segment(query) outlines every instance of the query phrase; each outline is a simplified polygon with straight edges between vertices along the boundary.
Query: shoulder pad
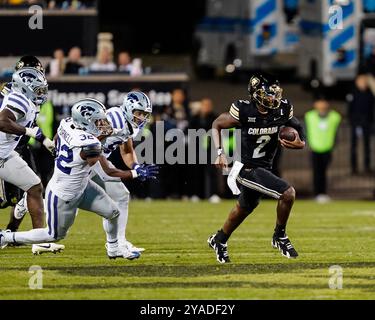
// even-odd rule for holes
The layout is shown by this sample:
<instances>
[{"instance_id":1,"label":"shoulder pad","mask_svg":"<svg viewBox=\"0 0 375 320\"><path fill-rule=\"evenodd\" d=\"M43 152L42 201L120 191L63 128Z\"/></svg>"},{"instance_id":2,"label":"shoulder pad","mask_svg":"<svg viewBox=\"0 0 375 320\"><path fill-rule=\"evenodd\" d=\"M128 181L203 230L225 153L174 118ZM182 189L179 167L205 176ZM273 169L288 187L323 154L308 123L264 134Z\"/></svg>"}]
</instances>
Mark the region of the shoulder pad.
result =
<instances>
[{"instance_id":1,"label":"shoulder pad","mask_svg":"<svg viewBox=\"0 0 375 320\"><path fill-rule=\"evenodd\" d=\"M126 120L120 107L112 107L107 111L108 119L112 127L116 129L125 129L126 127Z\"/></svg>"},{"instance_id":2,"label":"shoulder pad","mask_svg":"<svg viewBox=\"0 0 375 320\"><path fill-rule=\"evenodd\" d=\"M58 134L64 137L64 139L68 142L70 147L82 147L87 145L96 144L94 143L100 144L100 142L96 137L91 134L79 129L75 128L74 129L73 123L71 120L71 118L67 118L62 120L58 129Z\"/></svg>"},{"instance_id":3,"label":"shoulder pad","mask_svg":"<svg viewBox=\"0 0 375 320\"><path fill-rule=\"evenodd\" d=\"M82 150L84 157L88 158L92 157L96 157L100 155L102 152L102 145L99 143L92 143L94 144L89 144L82 147Z\"/></svg>"}]
</instances>

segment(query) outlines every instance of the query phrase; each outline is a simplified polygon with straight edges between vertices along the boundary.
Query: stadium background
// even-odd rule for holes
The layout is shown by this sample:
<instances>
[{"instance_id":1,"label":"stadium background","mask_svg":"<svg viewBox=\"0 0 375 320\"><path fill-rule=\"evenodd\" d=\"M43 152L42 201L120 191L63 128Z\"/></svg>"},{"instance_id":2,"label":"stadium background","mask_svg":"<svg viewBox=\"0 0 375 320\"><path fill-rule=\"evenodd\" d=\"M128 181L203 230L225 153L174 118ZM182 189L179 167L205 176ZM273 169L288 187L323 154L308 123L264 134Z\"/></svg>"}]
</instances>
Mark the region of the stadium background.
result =
<instances>
[{"instance_id":1,"label":"stadium background","mask_svg":"<svg viewBox=\"0 0 375 320\"><path fill-rule=\"evenodd\" d=\"M50 100L54 109L54 131L62 117L69 115L69 107L76 96L72 92L94 95L100 93L108 94L109 90L118 90L112 94L127 92L136 87L151 93L156 113L162 113L172 105L171 98L174 89L182 88L186 94L184 105L187 111L183 119L176 119L175 114L168 118L173 126L182 127L185 131L193 125L190 107L199 105L202 99L211 99L215 115L226 110L233 100L247 98L246 86L249 76L258 64L227 71L231 60L236 60L236 56L228 58L214 67L200 64L198 57L202 44L199 40L200 32L209 18L216 1L188 1L179 3L172 1L155 2L141 1L126 1L118 3L107 1L3 1L0 23L1 30L7 30L12 24L12 32L3 32L1 40L8 44L0 49L0 67L3 81L9 80L12 68L18 57L25 54L35 54L48 66L56 49L62 49L66 57L72 47L77 46L83 51L79 62L84 66L76 74L49 76ZM295 115L302 120L306 112L312 108L313 100L317 93L324 93L330 100L331 107L342 115L343 119L340 127L331 165L328 171L328 194L335 198L370 199L374 198L375 182L374 175L362 170L363 147L359 138L358 154L359 173L352 176L350 164L350 128L345 97L352 89L355 74L338 84L312 90L309 80L299 77L298 62L302 54L299 46L305 31L301 23L303 1L257 1L258 6L274 4L277 14L266 13L271 17L263 24L267 26L277 22L282 17L287 28L286 34L288 50L263 55L260 61L278 75L284 88L284 96L290 99L295 107ZM197 184L188 182L192 170L184 165L164 170L172 175L179 173L179 182L183 187L176 186L167 174L162 175L162 189L151 186L134 186L134 192L137 197L168 198L210 198L213 194L223 198L231 196L220 173L213 173L211 168L198 168L194 175L200 179L197 185L206 185L197 195L194 189ZM301 197L313 197L310 152L307 147L303 152L284 151L279 160L279 174L295 185ZM128 51L132 58L141 58L144 75L131 76L123 72L97 72L90 70L89 66L95 61L100 45L108 36L113 47L112 59L116 62L118 53ZM31 15L26 9L33 4L40 4L43 8L43 29L30 30L28 22ZM228 27L230 19L222 19L207 32L238 36ZM362 21L372 21L372 1L362 1L364 16L356 26L360 26ZM365 59L364 50L359 50L356 64L357 72ZM221 46L207 40L211 50L222 50ZM354 39L358 46L363 43L363 33ZM106 104L112 106L122 99L116 98ZM234 1L230 6L236 8L242 1ZM269 37L268 31L264 25L263 37ZM371 170L375 165L371 159ZM325 79L318 79L322 84ZM374 151L373 138L371 144ZM372 125L371 136L374 132Z\"/></svg>"},{"instance_id":2,"label":"stadium background","mask_svg":"<svg viewBox=\"0 0 375 320\"><path fill-rule=\"evenodd\" d=\"M215 203L224 198L233 198L226 188L225 179L211 166L164 166L159 181L151 185L134 182L128 184L136 201L131 201L127 235L136 244L147 248L141 259L133 261L109 261L106 256L100 218L87 212L80 212L67 238L61 242L67 247L63 254L32 256L29 247L6 248L2 252L0 299L374 299L374 213L372 201L374 197L375 182L374 173L363 171L363 136L359 136L358 173L352 174L350 165L351 131L346 96L352 89L355 76L371 59L371 43L363 33L343 41L343 46L355 45L359 52L354 61L355 68L334 84L323 85L329 80L317 73L300 77L300 64L308 64L307 56L301 53L301 41L311 40L319 23L301 24L306 4L327 3L321 17L308 13L318 21L326 18L327 10L335 1L287 1L259 0L245 2L266 7L267 22L261 23L260 42L268 43L275 31L272 26L282 18L287 22L287 42L278 44L284 50L261 55L260 60L247 67L239 64L237 53L231 48L215 66L202 63L198 38L202 30L215 38L211 54L220 53L227 38L237 39L235 19L211 19L210 7L232 14L237 5L246 1L223 0L231 7L220 6L220 0L158 1L46 1L0 0L0 27L1 32L0 61L1 82L9 81L15 63L21 55L36 54L48 68L50 99L45 106L41 126L44 130L54 132L61 118L68 115L72 101L84 95L108 98L107 105L111 106L121 101L121 94L131 89L139 88L149 93L155 106L154 119L163 119L172 127L195 128L209 124L213 116L206 116L204 121L186 115L186 111L209 109L211 100L215 115L227 110L233 100L247 98L247 82L252 71L260 66L279 75L286 96L294 103L296 116L302 121L306 112L312 108L314 97L322 94L328 98L332 108L342 115L332 162L328 171L328 194L334 200L321 206L316 203L313 192L311 153L309 146L301 151L284 150L280 158L279 173L296 187L297 198L287 230L301 255L296 261L286 260L270 248L275 202L265 200L231 239L230 250L233 263L219 266L205 242L208 235L220 226L233 204L233 200L222 200L218 205L197 199L206 199ZM119 52L128 51L132 57L142 59L142 73L94 71L90 69L103 45L110 37L113 45L113 59L116 64ZM346 11L353 3L361 5L362 18L345 15L344 33L349 22L357 26L373 26L373 1L338 1ZM66 74L51 61L56 49L62 49L65 55L64 62L66 73L69 52L75 45L83 51L78 60L83 68L73 68L73 74ZM33 149L45 183L48 179L53 159L35 143ZM30 30L28 10L33 3L43 6L43 29ZM28 269L33 265L42 266L44 278L43 290L30 290ZM344 290L334 290L329 286L332 266L342 267L344 271ZM317 60L326 55L345 64L345 47L333 51L324 51L317 42ZM0 211L1 226L6 225L10 209ZM26 217L22 230L30 229L30 218ZM373 126L372 122L371 143L374 151ZM270 5L278 10L268 15ZM315 35L320 36L323 44L323 32L318 31ZM371 169L375 167L372 150ZM253 39L255 34L247 32L247 36ZM48 121L51 109L53 122ZM179 102L171 106L172 98ZM186 102L181 98L186 92Z\"/></svg>"}]
</instances>

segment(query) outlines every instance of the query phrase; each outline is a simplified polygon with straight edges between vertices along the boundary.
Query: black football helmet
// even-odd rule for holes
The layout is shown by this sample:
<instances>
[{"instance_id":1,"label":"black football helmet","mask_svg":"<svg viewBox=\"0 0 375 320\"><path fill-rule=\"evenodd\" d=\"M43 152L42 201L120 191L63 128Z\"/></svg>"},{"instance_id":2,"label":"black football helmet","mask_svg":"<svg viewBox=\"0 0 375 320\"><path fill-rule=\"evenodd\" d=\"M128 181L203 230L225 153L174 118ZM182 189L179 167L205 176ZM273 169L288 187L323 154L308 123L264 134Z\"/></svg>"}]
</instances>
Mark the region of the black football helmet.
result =
<instances>
[{"instance_id":1,"label":"black football helmet","mask_svg":"<svg viewBox=\"0 0 375 320\"><path fill-rule=\"evenodd\" d=\"M271 75L267 75L263 73L256 73L250 78L248 86L248 90L251 100L255 101L260 105L266 108L271 109L275 109L279 108L281 102L282 96L282 89L278 80Z\"/></svg>"},{"instance_id":2,"label":"black football helmet","mask_svg":"<svg viewBox=\"0 0 375 320\"><path fill-rule=\"evenodd\" d=\"M24 56L16 63L15 67L15 71L17 71L23 68L27 67L34 68L40 71L41 71L44 75L45 71L40 60L33 56L27 55L29 56Z\"/></svg>"}]
</instances>

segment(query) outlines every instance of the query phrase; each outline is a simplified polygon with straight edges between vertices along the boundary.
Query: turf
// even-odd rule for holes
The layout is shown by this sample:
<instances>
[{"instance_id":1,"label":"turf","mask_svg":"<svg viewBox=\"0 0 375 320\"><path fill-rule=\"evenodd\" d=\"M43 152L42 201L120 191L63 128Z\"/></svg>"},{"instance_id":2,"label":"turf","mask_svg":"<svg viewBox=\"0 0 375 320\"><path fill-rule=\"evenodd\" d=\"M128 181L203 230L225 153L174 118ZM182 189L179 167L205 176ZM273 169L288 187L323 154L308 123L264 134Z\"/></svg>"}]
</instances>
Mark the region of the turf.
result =
<instances>
[{"instance_id":1,"label":"turf","mask_svg":"<svg viewBox=\"0 0 375 320\"><path fill-rule=\"evenodd\" d=\"M65 253L33 256L29 247L6 248L0 252L0 288L0 299L375 299L375 213L374 204L370 202L335 202L324 205L298 200L295 205L288 228L288 234L301 257L289 261L270 245L275 219L275 201L264 201L233 235L229 243L229 252L233 263L223 265L217 264L213 251L207 247L206 239L221 226L234 201L226 201L219 204L161 201L146 202L136 201L131 202L128 237L134 244L147 248L139 260L110 260L106 257L101 219L93 213L80 212L66 239L61 242L66 245ZM31 290L28 285L30 275L27 270L33 265L40 265L43 270L43 289ZM330 289L328 283L330 278L329 269L334 264L343 268L343 288L339 290ZM0 212L0 224L5 225L8 215L6 209ZM30 222L28 217L22 228L30 227Z\"/></svg>"}]
</instances>

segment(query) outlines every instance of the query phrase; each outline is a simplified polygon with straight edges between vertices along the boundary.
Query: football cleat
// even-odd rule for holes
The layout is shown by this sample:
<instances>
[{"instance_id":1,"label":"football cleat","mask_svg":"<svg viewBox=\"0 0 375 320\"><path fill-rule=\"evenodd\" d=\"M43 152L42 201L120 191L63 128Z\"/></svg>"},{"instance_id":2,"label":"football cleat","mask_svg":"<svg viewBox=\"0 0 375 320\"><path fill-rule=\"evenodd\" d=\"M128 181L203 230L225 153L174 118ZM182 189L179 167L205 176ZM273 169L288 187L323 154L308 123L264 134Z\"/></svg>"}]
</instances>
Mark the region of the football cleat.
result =
<instances>
[{"instance_id":1,"label":"football cleat","mask_svg":"<svg viewBox=\"0 0 375 320\"><path fill-rule=\"evenodd\" d=\"M297 252L294 248L289 239L288 236L282 237L277 237L274 235L271 242L273 248L278 249L281 253L284 256L288 258L295 258L299 257Z\"/></svg>"},{"instance_id":2,"label":"football cleat","mask_svg":"<svg viewBox=\"0 0 375 320\"><path fill-rule=\"evenodd\" d=\"M55 254L60 252L64 250L65 248L65 246L60 244L52 243L42 243L40 244L33 244L32 247L32 253L35 255L39 255L44 253L51 252Z\"/></svg>"},{"instance_id":3,"label":"football cleat","mask_svg":"<svg viewBox=\"0 0 375 320\"><path fill-rule=\"evenodd\" d=\"M16 205L14 211L14 217L19 220L20 218L21 220L28 211L27 204L27 202L24 196Z\"/></svg>"},{"instance_id":4,"label":"football cleat","mask_svg":"<svg viewBox=\"0 0 375 320\"><path fill-rule=\"evenodd\" d=\"M0 249L4 249L8 244L5 240L5 236L4 234L8 232L12 232L9 230L1 230L0 228Z\"/></svg>"},{"instance_id":5,"label":"football cleat","mask_svg":"<svg viewBox=\"0 0 375 320\"><path fill-rule=\"evenodd\" d=\"M114 246L110 246L107 242L105 246L107 251L107 257L108 255L109 259L123 258L130 260L136 259L140 257L140 252L134 251L130 251L126 246L122 246L120 247L116 245Z\"/></svg>"},{"instance_id":6,"label":"football cleat","mask_svg":"<svg viewBox=\"0 0 375 320\"><path fill-rule=\"evenodd\" d=\"M229 263L230 261L228 253L227 244L227 243L224 244L220 242L216 239L216 234L215 234L211 236L210 236L207 241L209 246L210 247L215 251L217 260L220 263Z\"/></svg>"},{"instance_id":7,"label":"football cleat","mask_svg":"<svg viewBox=\"0 0 375 320\"><path fill-rule=\"evenodd\" d=\"M125 246L127 246L127 247L130 251L143 252L145 251L145 248L140 247L136 247L130 242L126 240L125 242Z\"/></svg>"}]
</instances>

